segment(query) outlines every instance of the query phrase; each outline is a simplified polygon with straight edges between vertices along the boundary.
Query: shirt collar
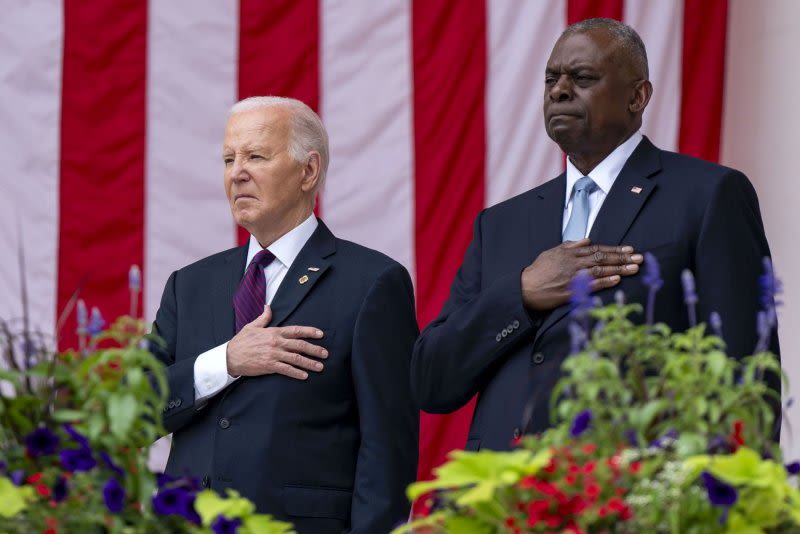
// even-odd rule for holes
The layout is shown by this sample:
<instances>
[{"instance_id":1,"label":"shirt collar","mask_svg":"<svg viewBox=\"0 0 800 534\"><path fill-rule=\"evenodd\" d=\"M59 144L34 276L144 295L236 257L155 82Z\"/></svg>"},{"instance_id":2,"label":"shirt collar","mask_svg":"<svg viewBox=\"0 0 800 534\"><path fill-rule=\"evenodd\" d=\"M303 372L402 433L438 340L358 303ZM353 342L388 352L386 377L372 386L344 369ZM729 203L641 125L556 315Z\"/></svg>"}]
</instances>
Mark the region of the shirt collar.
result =
<instances>
[{"instance_id":1,"label":"shirt collar","mask_svg":"<svg viewBox=\"0 0 800 534\"><path fill-rule=\"evenodd\" d=\"M592 170L589 175L603 193L607 195L622 168L635 149L643 138L642 132L637 131L630 137L613 151ZM569 158L566 158L566 197L565 204L570 201L574 185L583 175L572 163Z\"/></svg>"},{"instance_id":2,"label":"shirt collar","mask_svg":"<svg viewBox=\"0 0 800 534\"><path fill-rule=\"evenodd\" d=\"M288 269L294 261L305 244L314 232L319 224L313 212L307 219L272 243L267 249ZM262 250L262 248L255 237L251 234L249 242L246 266L248 266L256 254Z\"/></svg>"}]
</instances>

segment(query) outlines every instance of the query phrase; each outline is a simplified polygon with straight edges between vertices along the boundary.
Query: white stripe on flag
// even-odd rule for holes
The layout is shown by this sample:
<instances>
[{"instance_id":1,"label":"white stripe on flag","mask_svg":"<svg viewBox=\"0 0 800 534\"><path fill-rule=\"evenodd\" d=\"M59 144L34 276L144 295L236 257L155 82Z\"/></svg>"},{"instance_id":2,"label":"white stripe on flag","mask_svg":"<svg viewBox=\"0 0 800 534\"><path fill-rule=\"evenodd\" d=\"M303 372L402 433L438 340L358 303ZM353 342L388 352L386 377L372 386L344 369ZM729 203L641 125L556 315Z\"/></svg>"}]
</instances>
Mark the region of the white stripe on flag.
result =
<instances>
[{"instance_id":1,"label":"white stripe on flag","mask_svg":"<svg viewBox=\"0 0 800 534\"><path fill-rule=\"evenodd\" d=\"M7 320L21 317L20 280L17 258L20 237L25 249L25 269L30 307L31 328L53 335L56 315L56 290L58 254L59 210L61 72L63 36L63 13L61 5L37 2L6 2L3 9L3 22L0 26L0 129L0 159L3 163L0 177L0 276L0 318Z\"/></svg>"},{"instance_id":2,"label":"white stripe on flag","mask_svg":"<svg viewBox=\"0 0 800 534\"><path fill-rule=\"evenodd\" d=\"M683 1L658 2L628 1L624 3L624 21L639 33L647 50L651 81L655 89L653 96L644 114L642 131L661 149L677 151L681 102Z\"/></svg>"},{"instance_id":3,"label":"white stripe on flag","mask_svg":"<svg viewBox=\"0 0 800 534\"><path fill-rule=\"evenodd\" d=\"M237 74L238 12L229 2L194 2L190 0L177 0L169 2L150 1L149 8L147 118L145 276L145 310L147 318L152 319L158 307L165 282L172 271L213 253L236 245L235 229L223 190L222 140L227 111L236 100Z\"/></svg>"},{"instance_id":4,"label":"white stripe on flag","mask_svg":"<svg viewBox=\"0 0 800 534\"><path fill-rule=\"evenodd\" d=\"M341 0L323 0L321 6L321 114L330 135L331 161L325 190L322 199L322 217L337 235L384 252L414 272L413 217L413 152L410 66L410 6L408 2L397 0L366 4Z\"/></svg>"},{"instance_id":5,"label":"white stripe on flag","mask_svg":"<svg viewBox=\"0 0 800 534\"><path fill-rule=\"evenodd\" d=\"M489 24L488 49L487 137L486 205L490 206L551 179L562 171L563 164L560 150L548 137L543 127L542 104L544 85L544 72L553 44L566 26L566 1L548 2L508 2L504 0L489 0L487 4Z\"/></svg>"}]
</instances>

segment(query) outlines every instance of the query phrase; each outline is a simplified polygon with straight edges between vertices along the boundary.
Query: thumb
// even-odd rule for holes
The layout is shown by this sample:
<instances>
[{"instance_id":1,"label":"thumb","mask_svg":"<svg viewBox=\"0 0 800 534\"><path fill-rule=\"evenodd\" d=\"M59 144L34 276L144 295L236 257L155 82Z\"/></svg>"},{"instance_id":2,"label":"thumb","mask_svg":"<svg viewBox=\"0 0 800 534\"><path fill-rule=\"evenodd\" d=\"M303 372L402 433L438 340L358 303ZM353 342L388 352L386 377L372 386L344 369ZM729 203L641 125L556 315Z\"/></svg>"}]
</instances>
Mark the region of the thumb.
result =
<instances>
[{"instance_id":1,"label":"thumb","mask_svg":"<svg viewBox=\"0 0 800 534\"><path fill-rule=\"evenodd\" d=\"M263 313L260 315L250 323L252 326L262 328L267 326L270 322L272 318L272 313L270 305L265 305Z\"/></svg>"}]
</instances>

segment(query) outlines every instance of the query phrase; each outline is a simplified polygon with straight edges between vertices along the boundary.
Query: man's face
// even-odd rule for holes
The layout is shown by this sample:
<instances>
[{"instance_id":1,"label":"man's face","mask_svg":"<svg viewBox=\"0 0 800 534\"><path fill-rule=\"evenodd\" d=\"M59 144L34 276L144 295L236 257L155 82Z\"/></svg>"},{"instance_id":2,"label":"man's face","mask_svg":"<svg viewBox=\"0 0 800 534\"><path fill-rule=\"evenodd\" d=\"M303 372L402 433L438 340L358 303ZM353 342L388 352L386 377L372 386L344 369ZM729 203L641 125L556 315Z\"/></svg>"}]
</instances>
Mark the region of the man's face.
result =
<instances>
[{"instance_id":1,"label":"man's face","mask_svg":"<svg viewBox=\"0 0 800 534\"><path fill-rule=\"evenodd\" d=\"M568 154L590 159L607 155L636 129L638 118L630 107L636 91L634 69L624 61L624 56L607 33L602 28L585 33L573 34L559 40L554 47L546 67L544 102L543 108L546 132Z\"/></svg>"},{"instance_id":2,"label":"man's face","mask_svg":"<svg viewBox=\"0 0 800 534\"><path fill-rule=\"evenodd\" d=\"M304 183L304 166L292 159L288 151L288 144L291 127L290 112L280 107L247 110L231 115L225 128L223 149L224 171L224 185L234 219L260 240L259 235L281 234L301 222L309 208L308 191Z\"/></svg>"}]
</instances>

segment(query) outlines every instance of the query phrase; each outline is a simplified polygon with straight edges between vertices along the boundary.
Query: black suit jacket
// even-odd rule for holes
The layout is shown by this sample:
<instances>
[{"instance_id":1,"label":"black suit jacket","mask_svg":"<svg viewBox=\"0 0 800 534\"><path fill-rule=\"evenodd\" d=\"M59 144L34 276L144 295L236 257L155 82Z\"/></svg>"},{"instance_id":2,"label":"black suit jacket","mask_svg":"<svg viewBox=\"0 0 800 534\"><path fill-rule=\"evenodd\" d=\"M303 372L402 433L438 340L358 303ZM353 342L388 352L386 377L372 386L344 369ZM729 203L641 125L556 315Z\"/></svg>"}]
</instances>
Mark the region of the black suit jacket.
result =
<instances>
[{"instance_id":1,"label":"black suit jacket","mask_svg":"<svg viewBox=\"0 0 800 534\"><path fill-rule=\"evenodd\" d=\"M245 270L247 246L232 249L209 257L173 273L168 280L153 330L166 341L166 349L157 353L167 366L170 393L163 424L174 436L166 472L177 475L191 473L222 494L231 487L253 501L259 511L293 522L300 533L381 533L408 517L409 505L403 490L415 478L418 450L418 409L410 397L409 368L413 343L418 335L411 279L403 266L379 252L335 238L322 221L290 268L272 302L273 318L270 326L301 325L319 327L325 338L311 341L330 351L323 370L302 381L279 375L241 378L201 406L195 405L193 366L198 355L229 340L234 334L233 296Z\"/></svg>"},{"instance_id":2,"label":"black suit jacket","mask_svg":"<svg viewBox=\"0 0 800 534\"><path fill-rule=\"evenodd\" d=\"M544 251L560 244L567 178L563 174L545 184L481 212L474 225L474 237L440 315L425 330L416 343L412 363L412 386L423 410L443 414L464 405L474 394L479 394L466 448L508 449L519 432L539 432L549 426L548 403L563 361L569 351L568 304L536 318L529 315L522 304L520 272ZM597 216L589 236L597 244L633 246L638 253L651 252L659 261L664 284L656 297L655 318L680 331L689 327L680 278L683 268L694 271L699 299L697 309L699 321L707 321L712 310L720 313L729 356L738 358L752 353L757 342L756 315L759 308L758 278L762 271L762 257L769 254L756 194L747 178L738 171L679 154L659 150L645 137L621 170ZM628 300L646 303L647 293L639 274L624 278L618 287L597 293L605 303L611 302L615 291L622 288ZM533 410L523 423L523 414L529 402ZM771 347L777 353L777 337Z\"/></svg>"}]
</instances>

